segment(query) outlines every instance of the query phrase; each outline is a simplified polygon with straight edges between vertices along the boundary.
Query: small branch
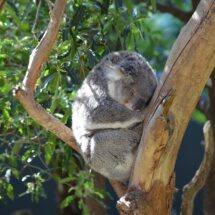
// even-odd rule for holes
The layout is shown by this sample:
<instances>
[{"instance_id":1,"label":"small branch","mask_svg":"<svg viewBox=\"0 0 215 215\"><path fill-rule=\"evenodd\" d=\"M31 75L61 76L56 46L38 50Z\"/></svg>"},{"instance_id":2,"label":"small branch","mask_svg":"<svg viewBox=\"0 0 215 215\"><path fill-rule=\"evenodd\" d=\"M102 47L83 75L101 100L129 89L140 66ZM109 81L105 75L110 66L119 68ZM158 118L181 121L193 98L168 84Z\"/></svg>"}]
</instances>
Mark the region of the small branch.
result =
<instances>
[{"instance_id":1,"label":"small branch","mask_svg":"<svg viewBox=\"0 0 215 215\"><path fill-rule=\"evenodd\" d=\"M207 121L204 126L203 132L204 130L205 147L205 151L203 160L198 170L197 170L195 175L191 181L191 182L184 186L183 191L182 203L181 210L181 215L192 215L193 209L193 203L196 195L203 186L204 186L212 164L214 152L214 146L213 135L211 125L209 121Z\"/></svg>"},{"instance_id":2,"label":"small branch","mask_svg":"<svg viewBox=\"0 0 215 215\"><path fill-rule=\"evenodd\" d=\"M35 35L35 30L38 18L39 14L39 11L41 7L42 0L39 0L39 1L36 12L35 18L31 32L32 32L36 40L37 40L36 33Z\"/></svg>"},{"instance_id":3,"label":"small branch","mask_svg":"<svg viewBox=\"0 0 215 215\"><path fill-rule=\"evenodd\" d=\"M1 12L6 2L6 0L0 0L0 12Z\"/></svg>"},{"instance_id":4,"label":"small branch","mask_svg":"<svg viewBox=\"0 0 215 215\"><path fill-rule=\"evenodd\" d=\"M204 215L209 214L215 214L215 206L214 208L215 197L215 156L214 156L210 172L209 173L204 187L203 200L203 213ZM208 86L209 102L210 100L209 111L209 118L212 126L213 134L214 141L215 139L215 95L215 67L210 77L210 82L211 82ZM214 148L215 146L215 141L214 143Z\"/></svg>"},{"instance_id":5,"label":"small branch","mask_svg":"<svg viewBox=\"0 0 215 215\"><path fill-rule=\"evenodd\" d=\"M187 22L190 18L193 12L194 11L189 12L185 12L180 10L181 9L178 9L171 5L166 5L158 3L156 5L158 10L161 12L166 12L171 14L179 19L184 22Z\"/></svg>"},{"instance_id":6,"label":"small branch","mask_svg":"<svg viewBox=\"0 0 215 215\"><path fill-rule=\"evenodd\" d=\"M124 185L120 182L113 180L109 180L109 181L114 189L118 197L120 197L124 195L125 195L126 191L126 189L127 189L125 185Z\"/></svg>"}]
</instances>

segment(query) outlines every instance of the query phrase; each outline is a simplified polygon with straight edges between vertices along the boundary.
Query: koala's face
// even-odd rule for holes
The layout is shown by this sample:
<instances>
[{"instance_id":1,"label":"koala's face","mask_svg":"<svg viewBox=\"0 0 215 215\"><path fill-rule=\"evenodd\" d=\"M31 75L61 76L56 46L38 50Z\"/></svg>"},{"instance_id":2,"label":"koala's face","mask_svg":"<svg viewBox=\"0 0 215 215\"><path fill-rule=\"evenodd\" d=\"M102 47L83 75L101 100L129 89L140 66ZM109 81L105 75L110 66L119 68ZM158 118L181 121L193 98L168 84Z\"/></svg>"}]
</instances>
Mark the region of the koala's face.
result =
<instances>
[{"instance_id":1,"label":"koala's face","mask_svg":"<svg viewBox=\"0 0 215 215\"><path fill-rule=\"evenodd\" d=\"M140 68L140 70L138 71L127 70L127 72L125 67L119 66L121 67L116 67L109 71L108 80L108 92L110 96L111 97L116 101L125 106L129 109L133 111L140 111L144 109L148 104L154 92L157 85L157 80L155 75L152 71L150 67L144 68Z\"/></svg>"}]
</instances>

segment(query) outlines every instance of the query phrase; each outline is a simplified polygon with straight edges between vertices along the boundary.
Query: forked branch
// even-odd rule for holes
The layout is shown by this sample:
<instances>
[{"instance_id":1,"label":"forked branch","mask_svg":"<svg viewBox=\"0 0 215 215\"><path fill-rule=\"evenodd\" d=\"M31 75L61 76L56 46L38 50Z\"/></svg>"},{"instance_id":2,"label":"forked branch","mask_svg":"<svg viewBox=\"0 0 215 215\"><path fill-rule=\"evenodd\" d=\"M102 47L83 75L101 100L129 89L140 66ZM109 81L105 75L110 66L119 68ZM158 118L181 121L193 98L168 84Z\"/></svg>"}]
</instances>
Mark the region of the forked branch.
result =
<instances>
[{"instance_id":1,"label":"forked branch","mask_svg":"<svg viewBox=\"0 0 215 215\"><path fill-rule=\"evenodd\" d=\"M66 126L56 118L50 114L39 104L35 101L34 96L34 92L38 78L41 72L43 64L45 63L52 48L56 40L58 32L63 15L66 4L66 0L56 0L53 8L50 12L51 18L50 16L50 21L48 27L41 40L36 47L32 52L30 56L29 62L26 74L23 81L14 91L15 96L20 102L29 114L37 123L41 125L46 129L50 131L66 143L70 145L74 149L78 152L78 148L75 142L73 135L72 130Z\"/></svg>"}]
</instances>

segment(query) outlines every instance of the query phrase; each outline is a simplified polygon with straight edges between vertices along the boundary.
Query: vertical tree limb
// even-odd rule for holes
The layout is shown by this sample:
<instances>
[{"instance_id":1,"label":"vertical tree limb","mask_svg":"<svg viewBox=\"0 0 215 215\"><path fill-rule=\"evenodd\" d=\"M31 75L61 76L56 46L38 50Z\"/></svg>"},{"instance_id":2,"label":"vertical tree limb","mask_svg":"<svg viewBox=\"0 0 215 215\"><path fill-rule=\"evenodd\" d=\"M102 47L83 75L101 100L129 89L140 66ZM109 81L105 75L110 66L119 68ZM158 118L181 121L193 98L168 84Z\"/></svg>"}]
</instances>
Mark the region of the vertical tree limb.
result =
<instances>
[{"instance_id":1,"label":"vertical tree limb","mask_svg":"<svg viewBox=\"0 0 215 215\"><path fill-rule=\"evenodd\" d=\"M2 11L6 2L6 0L0 0L0 13Z\"/></svg>"},{"instance_id":2,"label":"vertical tree limb","mask_svg":"<svg viewBox=\"0 0 215 215\"><path fill-rule=\"evenodd\" d=\"M215 38L213 33L215 32L215 0L202 0L191 18L180 34L176 42L173 47L165 67L163 76L150 104L148 113L145 120L143 134L136 159L133 172L131 176L127 196L133 192L142 193L142 206L134 209L131 214L139 215L140 214L145 214L149 215L154 214L159 215L170 214L172 196L174 191L174 169L178 151L183 136L192 112L207 81L207 80L215 65ZM160 110L162 106L161 98L166 96L172 88L175 92L175 96L167 112L164 116ZM129 202L136 201L130 197ZM124 215L130 210L126 211L121 211ZM164 117L165 122L160 120ZM164 133L159 132L163 129Z\"/></svg>"},{"instance_id":3,"label":"vertical tree limb","mask_svg":"<svg viewBox=\"0 0 215 215\"><path fill-rule=\"evenodd\" d=\"M181 215L192 215L193 213L193 203L196 195L199 191L205 184L208 175L210 171L213 160L214 152L214 144L213 133L211 125L209 121L207 121L204 126L204 139L205 141L204 146L205 148L204 157L200 166L192 180L186 185L185 185L183 189L183 193L181 211Z\"/></svg>"},{"instance_id":4,"label":"vertical tree limb","mask_svg":"<svg viewBox=\"0 0 215 215\"><path fill-rule=\"evenodd\" d=\"M214 206L215 198L215 156L214 156L210 172L209 173L205 186L204 191L203 207L204 215L210 215L215 214L215 204ZM211 86L208 86L209 95L210 101L209 114L209 118L211 122L213 133L213 140L215 140L215 69L214 69L212 74L210 78L212 83ZM215 148L215 141L213 143Z\"/></svg>"}]
</instances>

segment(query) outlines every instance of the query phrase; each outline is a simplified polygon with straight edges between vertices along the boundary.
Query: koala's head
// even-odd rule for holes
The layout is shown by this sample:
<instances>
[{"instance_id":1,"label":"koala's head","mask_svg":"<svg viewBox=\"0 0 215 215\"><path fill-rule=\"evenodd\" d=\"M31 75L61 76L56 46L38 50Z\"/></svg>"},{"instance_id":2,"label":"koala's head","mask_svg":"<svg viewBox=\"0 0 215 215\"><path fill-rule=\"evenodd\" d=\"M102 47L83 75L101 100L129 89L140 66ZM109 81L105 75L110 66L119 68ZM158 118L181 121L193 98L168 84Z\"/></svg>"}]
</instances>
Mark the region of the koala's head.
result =
<instances>
[{"instance_id":1,"label":"koala's head","mask_svg":"<svg viewBox=\"0 0 215 215\"><path fill-rule=\"evenodd\" d=\"M150 100L157 86L157 80L156 76L151 67L144 58L140 55L136 53L129 53L129 54L110 66L109 66L108 70L106 74L108 81L108 93L111 98L130 109L134 111L139 111L143 110Z\"/></svg>"}]
</instances>

